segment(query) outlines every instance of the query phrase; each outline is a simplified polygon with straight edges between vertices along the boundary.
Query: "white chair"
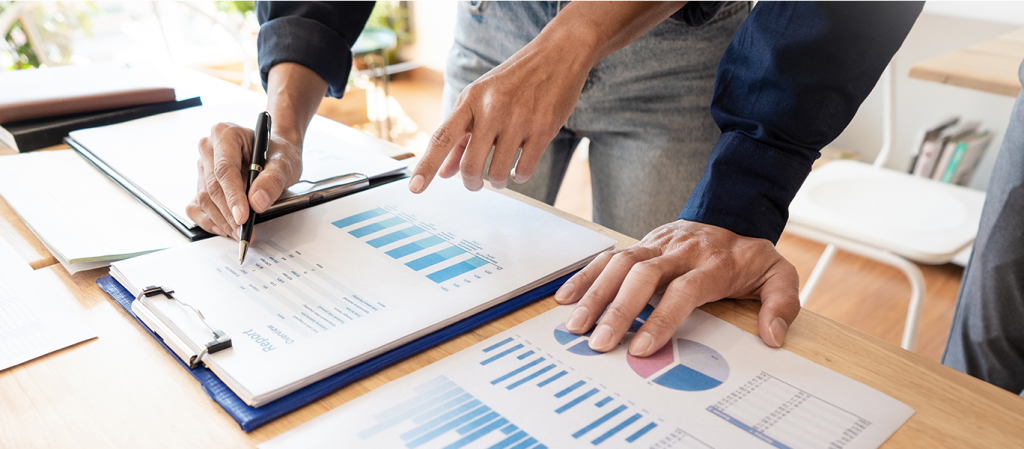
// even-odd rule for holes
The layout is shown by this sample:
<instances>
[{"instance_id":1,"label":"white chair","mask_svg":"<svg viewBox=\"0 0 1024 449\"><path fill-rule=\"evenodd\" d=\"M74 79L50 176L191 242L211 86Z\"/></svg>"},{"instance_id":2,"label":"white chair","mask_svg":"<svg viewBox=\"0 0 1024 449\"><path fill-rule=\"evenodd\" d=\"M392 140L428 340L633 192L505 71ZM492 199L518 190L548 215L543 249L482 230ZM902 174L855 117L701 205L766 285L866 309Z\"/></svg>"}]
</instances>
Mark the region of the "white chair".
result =
<instances>
[{"instance_id":1,"label":"white chair","mask_svg":"<svg viewBox=\"0 0 1024 449\"><path fill-rule=\"evenodd\" d=\"M906 275L911 285L911 296L901 346L911 352L915 348L925 292L925 283L921 271L913 262L928 264L947 263L960 252L972 244L976 236L985 194L965 187L948 184L884 168L893 141L893 75L891 65L882 76L883 114L883 146L873 165L852 161L834 161L812 171L791 204L786 232L827 245L800 294L802 306L812 293L825 268L839 249L895 267Z\"/></svg>"}]
</instances>

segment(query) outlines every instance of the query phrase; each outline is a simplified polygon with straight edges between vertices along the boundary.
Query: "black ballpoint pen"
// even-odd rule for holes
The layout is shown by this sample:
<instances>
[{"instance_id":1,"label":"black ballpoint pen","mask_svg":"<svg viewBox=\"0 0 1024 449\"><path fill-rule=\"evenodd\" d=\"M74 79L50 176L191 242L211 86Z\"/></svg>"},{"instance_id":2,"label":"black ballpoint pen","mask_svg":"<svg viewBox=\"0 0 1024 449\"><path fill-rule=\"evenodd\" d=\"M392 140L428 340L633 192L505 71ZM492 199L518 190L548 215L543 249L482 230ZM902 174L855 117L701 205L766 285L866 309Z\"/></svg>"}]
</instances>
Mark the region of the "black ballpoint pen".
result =
<instances>
[{"instance_id":1,"label":"black ballpoint pen","mask_svg":"<svg viewBox=\"0 0 1024 449\"><path fill-rule=\"evenodd\" d=\"M262 171L267 155L271 131L271 116L266 112L261 112L258 117L256 128L254 132L254 140L248 180L245 191L247 199L251 188L257 177ZM249 246L251 242L256 213L250 204L248 220L241 227L240 239L239 260L240 265L242 265Z\"/></svg>"}]
</instances>

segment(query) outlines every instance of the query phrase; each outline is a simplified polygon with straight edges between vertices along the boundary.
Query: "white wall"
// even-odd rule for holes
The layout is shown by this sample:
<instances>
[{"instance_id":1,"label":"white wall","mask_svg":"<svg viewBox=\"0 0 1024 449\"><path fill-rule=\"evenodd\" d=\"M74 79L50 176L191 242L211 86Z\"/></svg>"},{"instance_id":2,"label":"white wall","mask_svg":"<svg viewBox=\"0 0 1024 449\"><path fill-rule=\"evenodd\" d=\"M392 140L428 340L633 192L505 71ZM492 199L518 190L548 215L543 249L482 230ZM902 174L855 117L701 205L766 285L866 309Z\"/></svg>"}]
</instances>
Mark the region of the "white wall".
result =
<instances>
[{"instance_id":1,"label":"white wall","mask_svg":"<svg viewBox=\"0 0 1024 449\"><path fill-rule=\"evenodd\" d=\"M909 164L911 148L918 129L951 115L961 115L964 120L978 120L994 132L993 141L970 184L972 188L985 190L1014 102L1013 98L937 83L909 78L907 74L914 63L946 54L1006 34L1024 26L1024 3L976 2L929 2L895 59L896 81L896 132L895 145L888 164L890 168L904 170ZM880 89L876 86L846 130L833 142L833 146L859 152L862 160L872 161L877 153L881 143L881 106Z\"/></svg>"},{"instance_id":2,"label":"white wall","mask_svg":"<svg viewBox=\"0 0 1024 449\"><path fill-rule=\"evenodd\" d=\"M415 41L414 58L425 66L441 73L445 73L447 56L454 41L454 31L458 4L454 1L432 1L428 2L408 2Z\"/></svg>"}]
</instances>

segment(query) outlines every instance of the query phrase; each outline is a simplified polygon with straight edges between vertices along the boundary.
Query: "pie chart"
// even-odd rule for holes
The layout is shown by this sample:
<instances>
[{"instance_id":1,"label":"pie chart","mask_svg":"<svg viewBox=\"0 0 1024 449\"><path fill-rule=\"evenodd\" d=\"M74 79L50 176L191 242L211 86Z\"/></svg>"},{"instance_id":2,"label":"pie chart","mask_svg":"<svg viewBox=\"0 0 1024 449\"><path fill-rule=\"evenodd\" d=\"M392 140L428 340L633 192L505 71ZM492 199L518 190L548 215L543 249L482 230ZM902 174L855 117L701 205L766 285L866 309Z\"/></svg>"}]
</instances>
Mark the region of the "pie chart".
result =
<instances>
[{"instance_id":1,"label":"pie chart","mask_svg":"<svg viewBox=\"0 0 1024 449\"><path fill-rule=\"evenodd\" d=\"M723 356L713 349L698 342L680 338L675 338L657 352L645 359L627 354L627 362L634 372L643 378L661 386L680 391L703 391L717 387L727 380L729 373L729 365Z\"/></svg>"},{"instance_id":2,"label":"pie chart","mask_svg":"<svg viewBox=\"0 0 1024 449\"><path fill-rule=\"evenodd\" d=\"M558 325L554 330L554 336L557 342L563 346L567 346L566 350L574 354L588 356L592 356L602 354L589 348L589 339L591 332L579 335L569 332L563 322ZM631 324L629 332L635 332L639 329L654 310L652 306L648 304Z\"/></svg>"}]
</instances>

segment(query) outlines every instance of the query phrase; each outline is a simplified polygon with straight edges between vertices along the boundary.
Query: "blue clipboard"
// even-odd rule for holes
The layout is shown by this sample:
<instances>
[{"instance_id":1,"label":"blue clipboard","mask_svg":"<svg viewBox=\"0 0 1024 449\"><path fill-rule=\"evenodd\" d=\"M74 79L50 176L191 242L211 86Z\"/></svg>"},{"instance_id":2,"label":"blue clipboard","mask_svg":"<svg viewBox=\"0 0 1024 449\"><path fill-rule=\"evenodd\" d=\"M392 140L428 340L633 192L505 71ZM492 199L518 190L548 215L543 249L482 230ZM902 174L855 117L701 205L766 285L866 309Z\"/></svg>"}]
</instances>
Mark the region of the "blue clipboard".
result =
<instances>
[{"instance_id":1,"label":"blue clipboard","mask_svg":"<svg viewBox=\"0 0 1024 449\"><path fill-rule=\"evenodd\" d=\"M192 369L171 351L169 347L135 315L130 306L135 297L110 275L97 279L96 283L120 305L152 336L161 344L167 352L199 381L204 391L228 413L240 426L243 431L248 432L279 417L329 394L338 389L372 374L396 362L455 337L493 319L503 316L518 308L552 294L575 273L570 273L547 284L494 306L473 316L464 319L418 339L314 383L258 408L247 405L210 370L204 366Z\"/></svg>"}]
</instances>

